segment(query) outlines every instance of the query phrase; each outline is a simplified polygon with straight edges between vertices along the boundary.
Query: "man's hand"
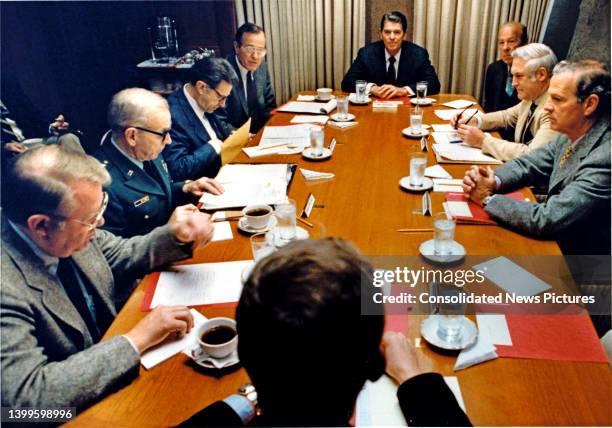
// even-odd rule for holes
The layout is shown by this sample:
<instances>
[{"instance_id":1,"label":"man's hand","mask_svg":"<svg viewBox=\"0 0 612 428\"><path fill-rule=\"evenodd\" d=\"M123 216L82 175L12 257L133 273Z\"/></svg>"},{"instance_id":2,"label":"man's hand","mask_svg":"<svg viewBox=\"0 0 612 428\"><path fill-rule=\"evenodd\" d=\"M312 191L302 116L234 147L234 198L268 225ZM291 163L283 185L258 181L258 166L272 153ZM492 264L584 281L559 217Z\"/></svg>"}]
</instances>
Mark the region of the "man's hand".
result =
<instances>
[{"instance_id":1,"label":"man's hand","mask_svg":"<svg viewBox=\"0 0 612 428\"><path fill-rule=\"evenodd\" d=\"M463 187L465 193L468 193L470 198L476 203L481 206L485 197L491 195L495 192L497 185L494 172L490 167L483 168L485 167L472 166L470 170L466 171L463 181L462 187Z\"/></svg>"},{"instance_id":2,"label":"man's hand","mask_svg":"<svg viewBox=\"0 0 612 428\"><path fill-rule=\"evenodd\" d=\"M185 243L193 243L193 248L206 244L212 239L214 228L209 215L186 208L174 214L175 220L170 223L173 236L177 241Z\"/></svg>"},{"instance_id":3,"label":"man's hand","mask_svg":"<svg viewBox=\"0 0 612 428\"><path fill-rule=\"evenodd\" d=\"M193 213L199 212L199 209L195 205L191 204L187 204L180 206L176 207L168 221L169 224L179 221L180 222L186 221L189 216Z\"/></svg>"},{"instance_id":4,"label":"man's hand","mask_svg":"<svg viewBox=\"0 0 612 428\"><path fill-rule=\"evenodd\" d=\"M24 145L20 143L12 141L4 145L4 149L11 152L15 153L20 154L26 151L28 148Z\"/></svg>"},{"instance_id":5,"label":"man's hand","mask_svg":"<svg viewBox=\"0 0 612 428\"><path fill-rule=\"evenodd\" d=\"M458 135L460 136L464 143L477 148L481 148L485 137L485 133L478 128L474 126L464 125L460 125L457 131Z\"/></svg>"},{"instance_id":6,"label":"man's hand","mask_svg":"<svg viewBox=\"0 0 612 428\"><path fill-rule=\"evenodd\" d=\"M393 85L389 84L384 85L380 86L375 85L370 88L370 93L382 99L386 99L395 97L399 97L408 95L408 91L402 87L397 87Z\"/></svg>"},{"instance_id":7,"label":"man's hand","mask_svg":"<svg viewBox=\"0 0 612 428\"><path fill-rule=\"evenodd\" d=\"M223 193L224 189L222 185L214 179L206 177L202 177L197 180L186 183L183 187L183 192L192 194L199 197L205 192L207 192L215 195L219 195Z\"/></svg>"},{"instance_id":8,"label":"man's hand","mask_svg":"<svg viewBox=\"0 0 612 428\"><path fill-rule=\"evenodd\" d=\"M53 122L50 125L50 132L54 135L58 135L65 131L69 128L69 123L65 121L65 120L64 116L60 114L59 116L55 118Z\"/></svg>"},{"instance_id":9,"label":"man's hand","mask_svg":"<svg viewBox=\"0 0 612 428\"><path fill-rule=\"evenodd\" d=\"M160 343L172 334L179 338L188 333L194 326L194 321L188 307L183 306L159 306L154 309L144 318L139 321L125 336L129 337L136 346L141 354L148 349Z\"/></svg>"},{"instance_id":10,"label":"man's hand","mask_svg":"<svg viewBox=\"0 0 612 428\"><path fill-rule=\"evenodd\" d=\"M415 348L405 336L401 333L388 331L384 333L381 345L381 350L385 356L386 364L386 373L390 376L400 385L407 380L424 372L419 366Z\"/></svg>"},{"instance_id":11,"label":"man's hand","mask_svg":"<svg viewBox=\"0 0 612 428\"><path fill-rule=\"evenodd\" d=\"M471 118L468 116L467 118L465 113L462 114L460 119L459 116L462 113L458 113L450 119L450 125L456 128L461 124L468 125L476 126L477 125L477 121L476 116L475 116Z\"/></svg>"}]
</instances>

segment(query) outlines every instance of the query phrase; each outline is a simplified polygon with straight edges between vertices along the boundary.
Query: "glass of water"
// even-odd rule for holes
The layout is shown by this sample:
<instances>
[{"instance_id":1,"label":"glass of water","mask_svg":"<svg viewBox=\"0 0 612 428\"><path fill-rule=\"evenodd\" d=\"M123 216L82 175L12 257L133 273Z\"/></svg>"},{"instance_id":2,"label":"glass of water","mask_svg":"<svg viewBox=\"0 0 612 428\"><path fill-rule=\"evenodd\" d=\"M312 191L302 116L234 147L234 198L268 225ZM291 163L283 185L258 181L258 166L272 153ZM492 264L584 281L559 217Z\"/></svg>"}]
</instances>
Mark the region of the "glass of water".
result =
<instances>
[{"instance_id":1,"label":"glass of water","mask_svg":"<svg viewBox=\"0 0 612 428\"><path fill-rule=\"evenodd\" d=\"M456 341L461 338L463 327L463 322L465 318L466 304L462 294L466 294L463 290L455 289L447 290L443 293L448 299L448 303L440 303L439 308L439 322L437 331L437 335L442 339L448 342Z\"/></svg>"},{"instance_id":2,"label":"glass of water","mask_svg":"<svg viewBox=\"0 0 612 428\"><path fill-rule=\"evenodd\" d=\"M427 163L427 154L420 152L416 152L411 154L410 155L410 183L412 186L419 187L423 185L423 181L426 167Z\"/></svg>"},{"instance_id":3,"label":"glass of water","mask_svg":"<svg viewBox=\"0 0 612 428\"><path fill-rule=\"evenodd\" d=\"M338 119L342 120L346 120L348 117L348 98L345 96L337 96L337 101Z\"/></svg>"},{"instance_id":4,"label":"glass of water","mask_svg":"<svg viewBox=\"0 0 612 428\"><path fill-rule=\"evenodd\" d=\"M416 93L419 105L423 101L427 94L427 89L428 85L427 81L418 81L416 85Z\"/></svg>"},{"instance_id":5,"label":"glass of water","mask_svg":"<svg viewBox=\"0 0 612 428\"><path fill-rule=\"evenodd\" d=\"M412 134L419 135L422 133L422 125L423 111L418 106L410 109L410 131Z\"/></svg>"},{"instance_id":6,"label":"glass of water","mask_svg":"<svg viewBox=\"0 0 612 428\"><path fill-rule=\"evenodd\" d=\"M310 130L310 142L312 150L312 154L314 157L318 157L322 156L323 152L324 136L324 132L323 128L315 127Z\"/></svg>"},{"instance_id":7,"label":"glass of water","mask_svg":"<svg viewBox=\"0 0 612 428\"><path fill-rule=\"evenodd\" d=\"M286 199L286 200L275 203L275 215L277 219L277 228L278 238L285 243L296 238L296 202L292 199Z\"/></svg>"},{"instance_id":8,"label":"glass of water","mask_svg":"<svg viewBox=\"0 0 612 428\"><path fill-rule=\"evenodd\" d=\"M367 82L364 80L357 80L356 83L356 98L358 102L364 102L367 100L366 89Z\"/></svg>"},{"instance_id":9,"label":"glass of water","mask_svg":"<svg viewBox=\"0 0 612 428\"><path fill-rule=\"evenodd\" d=\"M444 212L440 213L436 213L433 218L434 238L434 254L439 255L450 255L451 251L451 246L454 240L454 235L456 223L454 218L450 217Z\"/></svg>"},{"instance_id":10,"label":"glass of water","mask_svg":"<svg viewBox=\"0 0 612 428\"><path fill-rule=\"evenodd\" d=\"M250 237L250 241L253 257L256 262L269 255L273 253L276 249L274 239L274 234L271 232L267 232L265 233L259 233L255 234Z\"/></svg>"}]
</instances>

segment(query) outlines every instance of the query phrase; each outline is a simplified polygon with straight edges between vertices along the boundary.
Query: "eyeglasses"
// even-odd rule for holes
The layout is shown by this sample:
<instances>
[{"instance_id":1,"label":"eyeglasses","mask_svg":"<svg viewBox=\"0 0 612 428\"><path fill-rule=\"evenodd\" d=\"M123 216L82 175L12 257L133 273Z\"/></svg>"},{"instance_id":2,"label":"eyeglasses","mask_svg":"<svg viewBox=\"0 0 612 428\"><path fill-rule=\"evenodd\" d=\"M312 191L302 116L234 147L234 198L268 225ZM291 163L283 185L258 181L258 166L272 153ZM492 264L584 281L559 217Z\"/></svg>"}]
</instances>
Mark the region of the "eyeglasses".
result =
<instances>
[{"instance_id":1,"label":"eyeglasses","mask_svg":"<svg viewBox=\"0 0 612 428\"><path fill-rule=\"evenodd\" d=\"M260 48L250 45L242 45L241 47L245 49L249 54L257 54L262 57L266 55L267 51L265 48Z\"/></svg>"},{"instance_id":2,"label":"eyeglasses","mask_svg":"<svg viewBox=\"0 0 612 428\"><path fill-rule=\"evenodd\" d=\"M49 214L54 217L60 218L65 221L71 221L87 226L91 230L96 228L101 220L106 209L108 205L109 197L107 192L103 192L103 200L100 208L96 215L94 220L91 222L87 222L77 219L71 218L56 214Z\"/></svg>"},{"instance_id":3,"label":"eyeglasses","mask_svg":"<svg viewBox=\"0 0 612 428\"><path fill-rule=\"evenodd\" d=\"M212 89L215 93L219 102L222 102L228 99L229 95L224 95L220 93L217 89L207 84L205 85L210 89Z\"/></svg>"},{"instance_id":4,"label":"eyeglasses","mask_svg":"<svg viewBox=\"0 0 612 428\"><path fill-rule=\"evenodd\" d=\"M152 130L147 128L136 126L132 126L132 127L141 131L150 133L162 137L162 141L165 141L166 137L167 137L171 130L169 129L165 129L160 132Z\"/></svg>"}]
</instances>

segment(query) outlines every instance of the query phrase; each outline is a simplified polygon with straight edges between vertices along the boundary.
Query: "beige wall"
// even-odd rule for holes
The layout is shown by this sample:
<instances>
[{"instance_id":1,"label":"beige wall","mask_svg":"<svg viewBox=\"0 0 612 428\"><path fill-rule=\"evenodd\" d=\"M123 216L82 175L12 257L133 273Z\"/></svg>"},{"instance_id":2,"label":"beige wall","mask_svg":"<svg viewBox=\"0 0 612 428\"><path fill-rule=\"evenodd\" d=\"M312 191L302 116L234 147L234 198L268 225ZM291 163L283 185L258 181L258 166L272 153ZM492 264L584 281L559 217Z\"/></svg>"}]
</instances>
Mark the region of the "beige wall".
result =
<instances>
[{"instance_id":1,"label":"beige wall","mask_svg":"<svg viewBox=\"0 0 612 428\"><path fill-rule=\"evenodd\" d=\"M413 30L412 26L413 14L413 0L366 0L366 43L367 43L379 40L379 36L380 20L383 14L387 12L396 10L401 12L406 15L408 24L406 40L412 40Z\"/></svg>"}]
</instances>

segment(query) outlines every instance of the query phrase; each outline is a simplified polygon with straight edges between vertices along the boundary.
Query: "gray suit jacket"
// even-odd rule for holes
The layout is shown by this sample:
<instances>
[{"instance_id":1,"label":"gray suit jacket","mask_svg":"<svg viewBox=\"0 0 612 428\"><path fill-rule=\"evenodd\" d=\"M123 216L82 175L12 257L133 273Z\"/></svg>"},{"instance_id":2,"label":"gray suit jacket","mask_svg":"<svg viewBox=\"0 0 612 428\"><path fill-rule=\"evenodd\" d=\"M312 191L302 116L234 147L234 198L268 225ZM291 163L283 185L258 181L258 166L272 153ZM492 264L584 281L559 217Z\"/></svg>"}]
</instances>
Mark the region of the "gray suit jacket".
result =
<instances>
[{"instance_id":1,"label":"gray suit jacket","mask_svg":"<svg viewBox=\"0 0 612 428\"><path fill-rule=\"evenodd\" d=\"M138 375L139 355L125 338L120 335L94 344L86 325L56 277L50 274L42 262L3 217L2 222L2 285L0 302L2 391L2 406L72 406L83 408L122 386ZM114 300L117 293L121 292L119 282L133 284L130 280L141 276L156 267L172 261L188 257L184 246L178 245L170 233L169 225L155 229L149 235L135 237L128 240L117 237L106 231L98 230L90 244L84 249L74 254L73 259L112 315L116 315Z\"/></svg>"},{"instance_id":2,"label":"gray suit jacket","mask_svg":"<svg viewBox=\"0 0 612 428\"><path fill-rule=\"evenodd\" d=\"M577 144L574 151L563 166L559 165L561 158L572 141L561 135L548 144L538 149L507 163L496 170L495 174L501 179L500 193L504 193L529 185L545 185L548 189L548 200L544 203L535 203L515 200L501 196L494 197L485 209L494 219L520 230L542 237L556 238L564 254L610 254L610 212L611 184L610 123L608 118L600 118Z\"/></svg>"}]
</instances>

